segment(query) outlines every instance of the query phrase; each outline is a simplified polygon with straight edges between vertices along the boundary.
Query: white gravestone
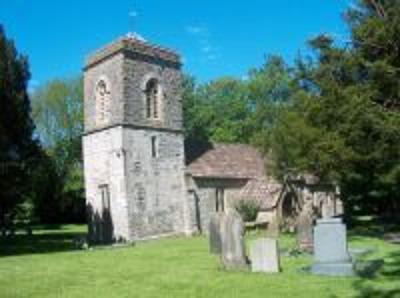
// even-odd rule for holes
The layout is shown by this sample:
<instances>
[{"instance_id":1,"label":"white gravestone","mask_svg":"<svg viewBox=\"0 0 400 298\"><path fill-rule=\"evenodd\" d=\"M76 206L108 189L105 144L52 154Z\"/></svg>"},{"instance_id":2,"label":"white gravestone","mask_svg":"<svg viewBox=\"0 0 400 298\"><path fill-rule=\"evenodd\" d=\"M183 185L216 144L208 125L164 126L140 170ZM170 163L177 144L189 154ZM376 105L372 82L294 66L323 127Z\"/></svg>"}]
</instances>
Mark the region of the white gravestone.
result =
<instances>
[{"instance_id":1,"label":"white gravestone","mask_svg":"<svg viewBox=\"0 0 400 298\"><path fill-rule=\"evenodd\" d=\"M258 239L251 242L250 247L250 254L251 268L252 272L257 272L276 273L280 271L280 266L278 245L278 241L275 239L265 238L261 238L263 239Z\"/></svg>"},{"instance_id":2,"label":"white gravestone","mask_svg":"<svg viewBox=\"0 0 400 298\"><path fill-rule=\"evenodd\" d=\"M342 222L340 218L331 218L329 219L321 219L317 220L317 224L314 228L314 263L311 268L311 272L315 274L339 276L346 276L354 274L353 267L350 256L347 249L347 240L346 227Z\"/></svg>"}]
</instances>

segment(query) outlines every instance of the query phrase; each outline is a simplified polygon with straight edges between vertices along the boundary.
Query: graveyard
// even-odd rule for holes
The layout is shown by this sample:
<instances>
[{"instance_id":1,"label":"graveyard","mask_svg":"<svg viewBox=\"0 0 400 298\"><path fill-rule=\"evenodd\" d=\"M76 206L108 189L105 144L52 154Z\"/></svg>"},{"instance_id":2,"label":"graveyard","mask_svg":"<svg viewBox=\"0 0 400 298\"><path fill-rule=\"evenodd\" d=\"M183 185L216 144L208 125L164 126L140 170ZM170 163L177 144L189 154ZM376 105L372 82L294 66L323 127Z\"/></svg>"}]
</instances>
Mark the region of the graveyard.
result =
<instances>
[{"instance_id":1,"label":"graveyard","mask_svg":"<svg viewBox=\"0 0 400 298\"><path fill-rule=\"evenodd\" d=\"M32 238L28 239L22 235L12 243L0 243L0 291L4 297L162 297L188 297L356 297L398 297L400 293L399 279L400 275L400 257L398 245L389 243L382 239L382 225L369 225L363 222L349 232L349 248L354 249L368 249L372 252L358 258L374 261L379 260L385 263L362 276L348 277L315 276L301 269L312 264L312 256L307 254L296 255L295 250L290 253L296 247L294 235L284 234L279 237L281 261L281 272L277 274L253 273L246 271L227 271L221 268L218 257L209 253L207 238L202 236L191 238L174 238L138 243L134 246L107 248L98 248L91 250L74 250L73 239L87 231L84 225L70 225L55 227L39 227L34 230ZM246 244L260 236L254 233L246 234Z\"/></svg>"},{"instance_id":2,"label":"graveyard","mask_svg":"<svg viewBox=\"0 0 400 298\"><path fill-rule=\"evenodd\" d=\"M296 1L134 1L123 0L99 6L98 1L16 1L0 1L0 298L92 297L185 298L326 298L400 298L400 0Z\"/></svg>"}]
</instances>

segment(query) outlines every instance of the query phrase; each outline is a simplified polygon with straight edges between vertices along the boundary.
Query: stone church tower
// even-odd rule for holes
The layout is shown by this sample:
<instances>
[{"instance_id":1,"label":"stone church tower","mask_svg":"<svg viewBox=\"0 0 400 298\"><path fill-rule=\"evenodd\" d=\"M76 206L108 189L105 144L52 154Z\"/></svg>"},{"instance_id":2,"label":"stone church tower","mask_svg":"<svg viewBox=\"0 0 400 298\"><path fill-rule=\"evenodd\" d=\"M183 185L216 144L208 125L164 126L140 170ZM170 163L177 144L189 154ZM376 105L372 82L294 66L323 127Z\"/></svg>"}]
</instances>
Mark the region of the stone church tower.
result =
<instances>
[{"instance_id":1,"label":"stone church tower","mask_svg":"<svg viewBox=\"0 0 400 298\"><path fill-rule=\"evenodd\" d=\"M185 167L182 122L182 115L180 58L177 54L169 50L150 44L135 36L128 36L119 39L95 52L87 58L84 70L84 118L85 132L83 138L84 166L86 194L89 220L89 235L92 242L132 241L141 239L188 232L189 228L189 208L186 196L184 176Z\"/></svg>"}]
</instances>

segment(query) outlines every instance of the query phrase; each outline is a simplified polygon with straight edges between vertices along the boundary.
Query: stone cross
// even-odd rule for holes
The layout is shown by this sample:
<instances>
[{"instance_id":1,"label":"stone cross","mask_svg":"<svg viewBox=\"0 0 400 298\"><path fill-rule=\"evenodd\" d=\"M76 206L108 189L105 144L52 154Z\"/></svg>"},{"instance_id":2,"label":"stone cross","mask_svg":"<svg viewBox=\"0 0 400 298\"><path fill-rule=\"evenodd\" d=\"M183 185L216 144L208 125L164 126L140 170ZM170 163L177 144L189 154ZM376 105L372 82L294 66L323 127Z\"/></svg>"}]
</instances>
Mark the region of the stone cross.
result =
<instances>
[{"instance_id":1,"label":"stone cross","mask_svg":"<svg viewBox=\"0 0 400 298\"><path fill-rule=\"evenodd\" d=\"M276 273L280 271L279 253L278 248L278 243L276 239L263 238L252 241L250 245L250 254L251 268L252 272L259 272Z\"/></svg>"},{"instance_id":2,"label":"stone cross","mask_svg":"<svg viewBox=\"0 0 400 298\"><path fill-rule=\"evenodd\" d=\"M242 219L239 213L233 210L229 210L223 217L221 224L221 261L224 268L229 269L242 269L247 268L247 263L245 254L244 235L244 224Z\"/></svg>"}]
</instances>

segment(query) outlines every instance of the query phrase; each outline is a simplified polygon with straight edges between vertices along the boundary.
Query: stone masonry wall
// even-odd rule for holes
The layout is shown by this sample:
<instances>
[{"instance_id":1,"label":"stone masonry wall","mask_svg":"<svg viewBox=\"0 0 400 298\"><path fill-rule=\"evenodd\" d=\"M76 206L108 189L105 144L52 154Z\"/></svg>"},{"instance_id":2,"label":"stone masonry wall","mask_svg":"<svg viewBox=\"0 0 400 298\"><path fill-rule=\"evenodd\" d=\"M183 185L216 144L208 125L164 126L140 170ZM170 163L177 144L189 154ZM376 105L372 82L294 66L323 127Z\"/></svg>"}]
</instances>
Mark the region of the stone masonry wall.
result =
<instances>
[{"instance_id":1,"label":"stone masonry wall","mask_svg":"<svg viewBox=\"0 0 400 298\"><path fill-rule=\"evenodd\" d=\"M124 62L124 57L121 53L108 60L105 60L104 62L86 70L84 77L84 122L85 132L89 132L96 129L105 128L100 126L96 122L96 106L95 91L96 85L101 78L106 79L111 93L111 102L110 121L105 125L108 126L115 124L119 124L124 122L124 116L125 100L123 91L124 89L123 70L122 66Z\"/></svg>"},{"instance_id":2,"label":"stone masonry wall","mask_svg":"<svg viewBox=\"0 0 400 298\"><path fill-rule=\"evenodd\" d=\"M85 68L84 85L85 134L83 138L85 173L85 182L87 203L91 212L101 219L102 207L101 185L108 185L110 192L110 213L113 236L114 240L125 240L129 241L168 234L184 233L190 230L190 213L185 189L184 176L185 165L182 124L181 76L179 59L177 55L160 48L153 48L146 44L127 39L121 39L88 58ZM110 118L104 125L96 121L96 100L95 93L96 85L100 79L105 80L110 92ZM146 113L145 86L150 79L157 79L162 91L159 108L160 117L156 119L148 119ZM152 137L156 137L157 157L152 157ZM88 226L93 229L96 225L92 219Z\"/></svg>"},{"instance_id":3,"label":"stone masonry wall","mask_svg":"<svg viewBox=\"0 0 400 298\"><path fill-rule=\"evenodd\" d=\"M233 207L233 201L237 196L242 188L246 184L247 180L245 179L217 179L197 178L193 178L191 185L192 190L187 195L189 198L189 202L192 200L198 200L198 207L200 210L198 211L200 223L201 231L207 234L208 232L209 221L211 216L216 210L216 188L223 188L225 195L225 211L226 211Z\"/></svg>"},{"instance_id":4,"label":"stone masonry wall","mask_svg":"<svg viewBox=\"0 0 400 298\"><path fill-rule=\"evenodd\" d=\"M101 220L103 209L99 186L108 184L110 193L110 213L113 226L109 227L112 231L114 240L129 240L127 199L126 194L125 163L125 159L123 147L123 129L120 127L116 127L85 136L83 140L84 167L85 177L86 201L91 214L89 221L89 230L93 230L94 226L96 225L95 220ZM101 242L100 237L90 232L91 240L95 242Z\"/></svg>"},{"instance_id":5,"label":"stone masonry wall","mask_svg":"<svg viewBox=\"0 0 400 298\"><path fill-rule=\"evenodd\" d=\"M126 102L124 118L124 122L135 125L174 130L182 130L182 124L181 75L180 70L174 67L168 66L161 61L155 59L139 60L142 59L131 54L126 56L123 63L124 91ZM162 97L160 101L160 119L147 119L146 114L145 101L145 91L146 83L152 78L157 79L162 90Z\"/></svg>"},{"instance_id":6,"label":"stone masonry wall","mask_svg":"<svg viewBox=\"0 0 400 298\"><path fill-rule=\"evenodd\" d=\"M124 146L126 150L127 166L126 170L128 183L127 190L128 195L130 239L140 239L165 234L184 233L186 226L184 212L184 207L186 203L186 197L183 196L185 186L183 178L184 164L183 138L182 134L178 133L159 131L144 129L134 129L124 128ZM152 157L152 151L151 138L156 137L157 149L157 157Z\"/></svg>"}]
</instances>

